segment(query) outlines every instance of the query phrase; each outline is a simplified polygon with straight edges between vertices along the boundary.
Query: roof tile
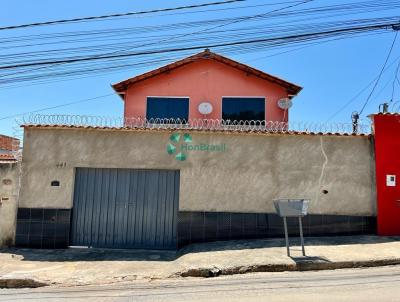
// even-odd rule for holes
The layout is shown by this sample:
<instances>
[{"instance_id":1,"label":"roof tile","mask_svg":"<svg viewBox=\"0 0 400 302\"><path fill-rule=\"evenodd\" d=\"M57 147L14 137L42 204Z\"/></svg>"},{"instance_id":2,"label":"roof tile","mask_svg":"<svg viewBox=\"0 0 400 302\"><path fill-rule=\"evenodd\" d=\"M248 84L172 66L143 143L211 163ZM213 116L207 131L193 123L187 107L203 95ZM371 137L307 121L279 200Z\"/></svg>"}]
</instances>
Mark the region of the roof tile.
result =
<instances>
[{"instance_id":1,"label":"roof tile","mask_svg":"<svg viewBox=\"0 0 400 302\"><path fill-rule=\"evenodd\" d=\"M273 135L277 134L284 135L306 135L337 136L355 136L360 137L371 136L370 134L358 133L339 133L327 132L325 133L321 132L291 131L287 132L283 131L267 131L247 130L225 129L221 130L217 129L193 129L171 128L146 128L118 127L92 126L65 125L59 124L61 125L35 124L36 125L27 124L20 127L27 128L39 128L66 129L72 129L95 130L101 130L124 131L149 132L169 132L174 131L197 132L202 132L231 133L236 133L245 135L249 133L255 134L266 135Z\"/></svg>"}]
</instances>

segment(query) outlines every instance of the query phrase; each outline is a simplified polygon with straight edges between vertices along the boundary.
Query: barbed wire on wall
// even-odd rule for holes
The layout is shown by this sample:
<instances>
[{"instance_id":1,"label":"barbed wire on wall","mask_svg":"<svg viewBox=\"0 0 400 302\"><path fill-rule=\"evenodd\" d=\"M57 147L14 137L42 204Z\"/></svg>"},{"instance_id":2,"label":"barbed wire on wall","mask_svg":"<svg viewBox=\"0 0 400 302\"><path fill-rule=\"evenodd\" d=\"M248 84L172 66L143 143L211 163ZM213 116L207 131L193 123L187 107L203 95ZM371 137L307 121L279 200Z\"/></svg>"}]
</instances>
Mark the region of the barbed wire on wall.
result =
<instances>
[{"instance_id":1,"label":"barbed wire on wall","mask_svg":"<svg viewBox=\"0 0 400 302\"><path fill-rule=\"evenodd\" d=\"M142 129L160 129L183 130L226 131L249 132L282 133L317 133L325 134L329 133L336 134L371 134L371 124L358 124L355 132L353 123L332 123L310 122L290 122L255 120L245 120L235 121L220 119L167 119L157 118L153 119L128 117L129 118L119 117L93 116L85 115L53 115L31 114L22 117L17 123L21 126L23 125L64 126L88 127L109 128Z\"/></svg>"}]
</instances>

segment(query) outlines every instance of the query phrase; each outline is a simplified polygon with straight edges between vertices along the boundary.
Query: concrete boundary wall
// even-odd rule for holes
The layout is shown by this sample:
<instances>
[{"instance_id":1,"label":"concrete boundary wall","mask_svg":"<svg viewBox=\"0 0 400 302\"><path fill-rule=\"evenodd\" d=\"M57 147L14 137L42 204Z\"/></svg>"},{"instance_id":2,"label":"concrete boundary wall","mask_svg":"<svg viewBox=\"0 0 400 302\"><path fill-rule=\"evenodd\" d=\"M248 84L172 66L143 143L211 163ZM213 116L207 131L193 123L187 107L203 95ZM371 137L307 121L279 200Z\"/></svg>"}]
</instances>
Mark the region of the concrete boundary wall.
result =
<instances>
[{"instance_id":1,"label":"concrete boundary wall","mask_svg":"<svg viewBox=\"0 0 400 302\"><path fill-rule=\"evenodd\" d=\"M0 247L13 245L15 236L17 212L18 204L19 180L20 166L18 162L11 161L8 163L0 163Z\"/></svg>"},{"instance_id":2,"label":"concrete boundary wall","mask_svg":"<svg viewBox=\"0 0 400 302\"><path fill-rule=\"evenodd\" d=\"M311 198L310 212L314 214L375 216L376 212L375 171L373 144L369 136L304 135L231 133L190 131L192 148L188 148L182 140L174 144L178 151L183 150L187 159L181 162L167 152L167 146L170 142L170 134L179 132L148 130L130 130L25 127L23 163L19 208L46 208L67 209L72 207L73 199L74 173L76 167L153 169L180 169L180 192L179 211L233 212L244 213L274 213L272 199L277 198ZM50 186L53 180L59 181L61 186ZM221 146L220 150L211 150L211 146ZM198 147L194 145L204 145L210 147Z\"/></svg>"}]
</instances>

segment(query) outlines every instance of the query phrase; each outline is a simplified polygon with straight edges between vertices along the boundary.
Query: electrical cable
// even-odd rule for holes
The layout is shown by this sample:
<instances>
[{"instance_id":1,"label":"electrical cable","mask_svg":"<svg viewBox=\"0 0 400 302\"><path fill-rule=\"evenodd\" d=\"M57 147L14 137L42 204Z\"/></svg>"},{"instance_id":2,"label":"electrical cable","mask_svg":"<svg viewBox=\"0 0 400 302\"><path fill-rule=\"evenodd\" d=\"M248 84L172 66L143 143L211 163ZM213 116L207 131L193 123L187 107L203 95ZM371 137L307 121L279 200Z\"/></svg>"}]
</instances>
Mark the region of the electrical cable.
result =
<instances>
[{"instance_id":1,"label":"electrical cable","mask_svg":"<svg viewBox=\"0 0 400 302\"><path fill-rule=\"evenodd\" d=\"M281 11L290 8L314 1L315 0L307 0L299 3L287 6L270 11L266 13L250 16L243 17L233 21L212 27L213 28L207 28L203 30L200 31L183 34L179 37L185 37L191 35L200 33L218 28L229 25L234 24L262 16L266 16L272 13ZM61 62L57 62L53 63L52 62L50 67L59 64L71 63L69 62L63 61ZM119 50L108 54L110 55L108 56L115 56L115 54L122 52ZM170 43L170 39L164 39L166 40L162 40L159 42L169 41ZM98 59L99 57L100 56L95 56L91 58L94 59ZM140 47L144 46L148 46L148 44L145 44ZM132 48L127 48L129 49L125 49L125 50L129 50ZM31 66L37 66L35 65L28 65ZM46 65L44 68L48 68ZM49 64L44 64L47 65Z\"/></svg>"},{"instance_id":2,"label":"electrical cable","mask_svg":"<svg viewBox=\"0 0 400 302\"><path fill-rule=\"evenodd\" d=\"M328 118L325 122L329 122L331 120L335 117L345 109L352 103L365 91L377 80L378 76L376 76L363 88L347 102L340 108ZM384 70L384 72L385 72L391 68L394 64L400 62L400 56L399 56L390 63Z\"/></svg>"},{"instance_id":3,"label":"electrical cable","mask_svg":"<svg viewBox=\"0 0 400 302\"><path fill-rule=\"evenodd\" d=\"M64 107L80 103L82 103L107 97L112 95L115 96L115 93L109 93L111 94L102 95L90 98L78 100L79 101L74 101L54 106L48 107L43 108L27 112L17 114L6 116L0 117L0 121L3 120L17 117L22 116L28 114L35 113L48 110Z\"/></svg>"},{"instance_id":4,"label":"electrical cable","mask_svg":"<svg viewBox=\"0 0 400 302\"><path fill-rule=\"evenodd\" d=\"M255 20L258 26L251 26L221 30L212 30L208 28L194 33L165 35L161 34L167 45L172 39L179 48L184 48L189 45L205 47L201 45L213 45L217 42L244 41L243 37L257 39L265 35L277 38L276 32L285 33L289 36L294 34L315 33L315 29L341 29L346 28L350 25L372 25L383 24L383 20L391 24L395 20L398 24L398 17L364 19L315 23L298 24L298 22L308 21L308 17L303 19L303 12L313 14L313 20L326 17L326 12L330 12L329 17L355 12L359 13L365 10L376 10L383 5L388 5L388 10L396 1L380 1L379 6L373 1L356 2L343 5L336 5L313 7L300 10L290 10L283 12L286 8L279 8L280 12L269 12L257 15L245 16L241 19ZM149 66L177 58L174 54L163 53L161 60L146 61L141 59L140 56L129 58L130 57L102 59L97 61L85 61L67 64L63 67L61 62L57 67L44 73L42 69L48 69L52 66L44 65L40 67L32 66L33 68L26 67L16 68L17 72L0 71L0 85L11 84L6 87L19 86L17 82L33 82L38 83L42 79L49 78L49 81L71 78L98 72L112 72L123 69L129 66L136 66L140 67ZM128 44L129 48L139 48L144 46L118 42L113 36L118 32L110 32L110 41L114 40L113 43L63 49L59 49L20 53L10 53L0 56L0 63L12 63L41 62L53 59L78 58L103 55L90 53L122 47ZM334 40L336 35L338 38L355 37L353 32L345 32L321 37L313 36L304 38L283 40L274 40L249 44L220 46L217 51L226 54L237 54L288 48L301 44L306 45L312 42L316 44L323 43L328 39ZM152 50L165 49L164 44L154 39L149 41L148 45L158 45ZM267 16L268 25L261 24L257 17L261 15ZM292 21L286 20L288 16L296 16L300 16ZM224 23L216 26L227 26L227 19L219 19ZM135 41L146 40L146 36L139 36ZM179 54L192 54L187 50L182 50ZM359 36L369 34L366 32L356 32ZM373 31L373 34L385 33L385 31ZM134 40L135 38L120 36L120 38ZM270 22L274 17L279 17L276 22ZM237 22L236 18L231 18L229 22ZM178 37L193 35L193 37L178 38ZM124 49L119 49L115 52L124 52ZM30 73L25 78L24 73Z\"/></svg>"},{"instance_id":5,"label":"electrical cable","mask_svg":"<svg viewBox=\"0 0 400 302\"><path fill-rule=\"evenodd\" d=\"M320 37L325 35L349 32L353 33L369 31L379 29L388 28L399 24L397 23L392 23L390 24L382 24L370 26L358 27L353 27L341 29L322 32L318 32L289 36L261 39L247 40L231 42L211 44L208 45L194 46L179 48L159 49L113 55L102 55L95 57L66 58L62 60L46 61L33 62L29 63L13 65L6 65L0 66L0 70L20 68L23 67L38 66L63 63L72 63L96 60L138 56L159 54L166 53L179 52L187 50L196 50L210 48L216 48L225 46L229 46L251 44L274 41L287 40L293 40L310 37Z\"/></svg>"},{"instance_id":6,"label":"electrical cable","mask_svg":"<svg viewBox=\"0 0 400 302\"><path fill-rule=\"evenodd\" d=\"M392 92L390 102L393 102L394 98L395 88L396 80L398 77L399 70L400 66L400 60L395 71L393 80L392 85Z\"/></svg>"},{"instance_id":7,"label":"electrical cable","mask_svg":"<svg viewBox=\"0 0 400 302\"><path fill-rule=\"evenodd\" d=\"M68 19L40 22L24 24L8 26L0 27L0 31L2 30L6 30L23 28L39 26L61 24L83 21L91 21L96 20L113 18L118 17L123 17L137 15L155 13L162 12L179 10L188 9L211 6L230 4L232 3L249 1L247 0L226 0L228 1L212 2L206 3L193 5L189 5L169 8L165 8L145 11L132 12L113 14L106 15L85 17Z\"/></svg>"},{"instance_id":8,"label":"electrical cable","mask_svg":"<svg viewBox=\"0 0 400 302\"><path fill-rule=\"evenodd\" d=\"M371 91L366 100L359 113L360 116L370 100L373 93L378 84L381 77L383 73L387 63L389 59L397 39L398 32L396 30L396 33L392 43L389 51L386 58L384 63L381 69L377 79Z\"/></svg>"},{"instance_id":9,"label":"electrical cable","mask_svg":"<svg viewBox=\"0 0 400 302\"><path fill-rule=\"evenodd\" d=\"M3 86L9 82L14 84L20 81L36 81L40 78L50 78L42 83L57 82L60 80L54 80L55 77L70 78L73 76L76 78L85 78L80 76L78 77L75 76L93 73L97 76L100 74L103 75L107 72L111 72L117 70L135 66L139 67L152 66L156 64L167 62L174 61L180 58L175 55L173 56L165 54L159 58L161 59L142 61L137 62L136 58L134 63L130 63L131 59L125 59L123 64L95 64L88 62L85 65L89 64L95 68L89 67L80 67L77 71L72 71L76 67L72 66L66 67L59 71L50 73L34 75L15 77L9 79L5 79L0 82ZM289 43L284 43L282 44L269 45L267 46L261 44L257 47L253 45L251 48L242 46L230 49L223 49L223 54L238 54L259 51L265 51L265 47L268 47L268 50L289 48L295 46L295 44ZM334 38L329 38L329 40L312 42L314 44L321 44L326 42L340 39L344 39L349 37L354 38L354 36L342 36ZM364 33L363 36L375 34L374 35L387 32L376 32L372 33ZM6 88L21 87L21 85L10 85ZM305 42L301 41L300 41L302 45ZM310 44L310 42L306 42L306 43ZM189 56L191 53L187 53Z\"/></svg>"},{"instance_id":10,"label":"electrical cable","mask_svg":"<svg viewBox=\"0 0 400 302\"><path fill-rule=\"evenodd\" d=\"M81 31L67 32L47 34L31 35L26 36L10 37L4 39L0 39L2 45L8 43L26 40L38 39L38 45L43 45L43 40L50 38L66 38L78 35L85 35L85 42L92 37L95 38L100 34L105 34L113 37L119 34L125 35L127 31L131 31L135 35L149 30L157 32L174 29L182 29L185 27L201 26L208 25L215 23L223 23L237 19L237 17L232 17L230 18L193 21L180 23L146 26L142 27L126 28L104 29L99 30ZM357 13L376 12L382 10L392 9L400 7L400 3L397 1L380 1L378 4L370 1L364 2L357 2L357 5L325 6L314 8L304 9L300 11L293 10L286 12L282 12L272 13L268 15L268 21L271 21L271 18L277 18L284 17L285 19L291 16L296 16L300 14L304 15L310 15L305 21L309 21L311 16L313 19L340 16L350 13ZM325 14L329 12L333 13L333 15ZM23 47L30 46L28 45L20 45ZM105 40L104 35L100 39ZM367 7L368 11L364 11ZM284 23L287 24L286 19ZM70 41L75 42L76 40Z\"/></svg>"}]
</instances>

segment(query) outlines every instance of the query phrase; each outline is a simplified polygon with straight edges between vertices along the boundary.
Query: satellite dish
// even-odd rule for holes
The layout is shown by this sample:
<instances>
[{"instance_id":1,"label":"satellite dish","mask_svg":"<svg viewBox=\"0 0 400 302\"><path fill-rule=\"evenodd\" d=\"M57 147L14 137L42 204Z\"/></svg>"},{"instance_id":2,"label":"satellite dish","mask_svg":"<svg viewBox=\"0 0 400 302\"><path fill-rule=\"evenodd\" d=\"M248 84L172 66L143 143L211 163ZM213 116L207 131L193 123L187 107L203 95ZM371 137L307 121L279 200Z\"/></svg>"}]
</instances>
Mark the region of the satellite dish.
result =
<instances>
[{"instance_id":1,"label":"satellite dish","mask_svg":"<svg viewBox=\"0 0 400 302\"><path fill-rule=\"evenodd\" d=\"M292 102L289 98L283 98L278 100L278 107L282 109L286 110L292 107L293 103Z\"/></svg>"},{"instance_id":2,"label":"satellite dish","mask_svg":"<svg viewBox=\"0 0 400 302\"><path fill-rule=\"evenodd\" d=\"M201 103L200 103L198 107L198 111L202 114L206 115L211 113L213 109L213 107L211 103L207 102L203 102Z\"/></svg>"}]
</instances>

